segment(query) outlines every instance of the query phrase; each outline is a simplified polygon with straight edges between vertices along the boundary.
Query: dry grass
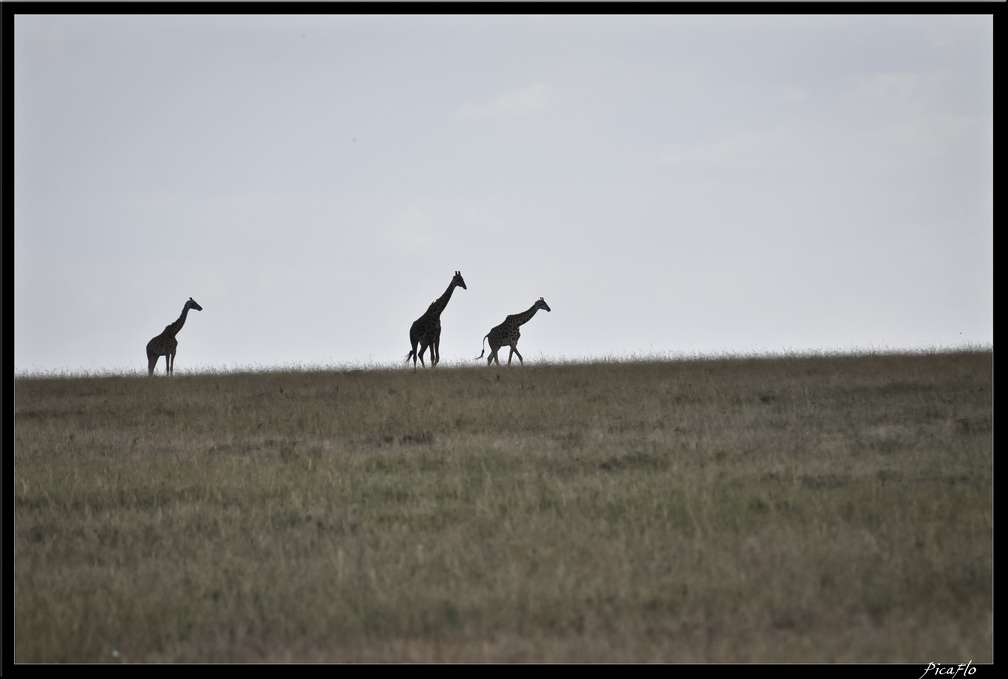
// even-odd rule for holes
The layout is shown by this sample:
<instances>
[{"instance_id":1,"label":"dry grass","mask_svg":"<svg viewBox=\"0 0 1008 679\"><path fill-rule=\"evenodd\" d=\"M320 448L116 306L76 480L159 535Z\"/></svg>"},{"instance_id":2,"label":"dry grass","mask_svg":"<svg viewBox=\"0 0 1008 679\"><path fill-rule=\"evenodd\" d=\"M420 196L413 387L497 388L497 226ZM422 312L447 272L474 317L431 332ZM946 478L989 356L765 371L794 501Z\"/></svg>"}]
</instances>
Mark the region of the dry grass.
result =
<instances>
[{"instance_id":1,"label":"dry grass","mask_svg":"<svg viewBox=\"0 0 1008 679\"><path fill-rule=\"evenodd\" d=\"M163 377L23 378L15 379L15 658L16 662L429 662L992 662L992 351L909 356L807 357L426 370L303 371Z\"/></svg>"}]
</instances>

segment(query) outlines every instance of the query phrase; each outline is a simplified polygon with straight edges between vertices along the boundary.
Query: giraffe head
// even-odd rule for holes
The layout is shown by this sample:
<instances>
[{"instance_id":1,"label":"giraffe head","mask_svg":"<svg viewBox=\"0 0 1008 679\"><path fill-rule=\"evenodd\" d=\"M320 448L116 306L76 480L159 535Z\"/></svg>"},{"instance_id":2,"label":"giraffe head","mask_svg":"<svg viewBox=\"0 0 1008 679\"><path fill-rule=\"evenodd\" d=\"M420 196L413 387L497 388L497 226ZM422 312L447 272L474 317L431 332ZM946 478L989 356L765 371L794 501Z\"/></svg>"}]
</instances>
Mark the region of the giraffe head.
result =
<instances>
[{"instance_id":1,"label":"giraffe head","mask_svg":"<svg viewBox=\"0 0 1008 679\"><path fill-rule=\"evenodd\" d=\"M545 301L543 297L540 297L535 303L534 307L538 309L542 309L548 312L552 310Z\"/></svg>"},{"instance_id":2,"label":"giraffe head","mask_svg":"<svg viewBox=\"0 0 1008 679\"><path fill-rule=\"evenodd\" d=\"M187 309L193 309L199 311L203 310L201 306L191 297L190 297L185 305Z\"/></svg>"},{"instance_id":3,"label":"giraffe head","mask_svg":"<svg viewBox=\"0 0 1008 679\"><path fill-rule=\"evenodd\" d=\"M452 283L454 285L460 287L463 289L468 289L459 271L456 271Z\"/></svg>"}]
</instances>

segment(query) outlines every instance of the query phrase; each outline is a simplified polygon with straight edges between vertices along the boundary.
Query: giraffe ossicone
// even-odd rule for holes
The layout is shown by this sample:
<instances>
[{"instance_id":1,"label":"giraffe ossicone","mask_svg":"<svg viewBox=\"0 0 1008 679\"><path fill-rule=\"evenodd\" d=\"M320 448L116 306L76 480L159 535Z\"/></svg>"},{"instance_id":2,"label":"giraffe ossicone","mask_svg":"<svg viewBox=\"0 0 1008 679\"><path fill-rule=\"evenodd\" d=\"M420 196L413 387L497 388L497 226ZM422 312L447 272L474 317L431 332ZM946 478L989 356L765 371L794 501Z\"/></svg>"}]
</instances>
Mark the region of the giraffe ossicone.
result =
<instances>
[{"instance_id":1,"label":"giraffe ossicone","mask_svg":"<svg viewBox=\"0 0 1008 679\"><path fill-rule=\"evenodd\" d=\"M191 296L186 302L179 318L171 324L167 325L163 331L148 342L146 347L149 375L153 375L156 364L160 356L165 356L166 374L173 374L174 361L178 344L176 336L183 326L190 308L201 312L203 309Z\"/></svg>"},{"instance_id":2,"label":"giraffe ossicone","mask_svg":"<svg viewBox=\"0 0 1008 679\"><path fill-rule=\"evenodd\" d=\"M517 344L520 337L520 326L528 322L540 308L548 312L550 308L542 296L529 309L524 312L517 314L508 315L502 323L495 327L483 338L484 346L477 360L483 357L488 339L491 351L488 357L488 368L495 362L499 366L498 350L505 345L511 348L508 359L509 366L513 356L517 355L523 366L523 359L517 348Z\"/></svg>"},{"instance_id":3,"label":"giraffe ossicone","mask_svg":"<svg viewBox=\"0 0 1008 679\"><path fill-rule=\"evenodd\" d=\"M455 287L467 288L466 283L457 269L453 278L444 293L430 304L426 312L411 325L410 332L410 340L411 350L407 355L405 359L407 363L412 359L415 371L418 357L422 366L426 368L423 357L424 353L430 348L430 360L432 369L439 361L439 349L441 330L440 316L450 299Z\"/></svg>"}]
</instances>

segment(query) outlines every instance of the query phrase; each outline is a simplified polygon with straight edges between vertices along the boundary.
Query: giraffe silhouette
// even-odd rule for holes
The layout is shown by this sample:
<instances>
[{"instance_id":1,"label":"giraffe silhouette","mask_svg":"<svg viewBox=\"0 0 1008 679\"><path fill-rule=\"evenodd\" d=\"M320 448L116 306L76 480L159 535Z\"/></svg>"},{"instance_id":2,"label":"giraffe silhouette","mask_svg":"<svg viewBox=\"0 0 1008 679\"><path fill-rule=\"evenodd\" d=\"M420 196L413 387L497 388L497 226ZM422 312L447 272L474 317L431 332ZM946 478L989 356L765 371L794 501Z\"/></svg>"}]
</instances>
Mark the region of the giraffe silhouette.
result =
<instances>
[{"instance_id":1,"label":"giraffe silhouette","mask_svg":"<svg viewBox=\"0 0 1008 679\"><path fill-rule=\"evenodd\" d=\"M450 299L455 287L468 289L460 273L456 271L454 277L441 297L432 302L425 313L413 323L410 329L410 338L411 350L406 357L407 364L412 358L415 371L418 357L421 365L425 367L423 356L426 350L430 347L430 360L432 369L439 361L439 349L441 330L440 316Z\"/></svg>"},{"instance_id":2,"label":"giraffe silhouette","mask_svg":"<svg viewBox=\"0 0 1008 679\"><path fill-rule=\"evenodd\" d=\"M527 311L516 314L508 315L502 323L492 329L484 338L484 348L477 360L482 358L485 352L485 345L488 338L491 352L488 358L488 367L495 361L499 366L498 350L505 345L510 347L508 362L510 366L513 355L517 355L523 366L523 359L517 348L517 344L520 337L520 326L528 322L540 308L548 312L552 310L541 296Z\"/></svg>"},{"instance_id":3,"label":"giraffe silhouette","mask_svg":"<svg viewBox=\"0 0 1008 679\"><path fill-rule=\"evenodd\" d=\"M190 297L185 304L179 318L165 327L164 331L149 341L146 347L149 375L153 375L156 364L160 356L165 356L166 374L173 375L173 367L178 343L176 336L185 323L188 312L191 308L202 312L202 307Z\"/></svg>"}]
</instances>

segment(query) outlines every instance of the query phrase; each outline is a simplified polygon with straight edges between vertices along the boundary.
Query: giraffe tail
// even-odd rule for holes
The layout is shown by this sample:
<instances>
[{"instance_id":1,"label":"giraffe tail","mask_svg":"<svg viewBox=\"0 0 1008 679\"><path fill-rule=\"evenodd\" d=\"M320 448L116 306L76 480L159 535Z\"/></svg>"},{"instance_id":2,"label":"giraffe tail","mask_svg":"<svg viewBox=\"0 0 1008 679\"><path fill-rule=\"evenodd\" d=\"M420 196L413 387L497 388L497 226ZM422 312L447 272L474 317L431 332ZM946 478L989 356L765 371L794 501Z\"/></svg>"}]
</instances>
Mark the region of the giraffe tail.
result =
<instances>
[{"instance_id":1,"label":"giraffe tail","mask_svg":"<svg viewBox=\"0 0 1008 679\"><path fill-rule=\"evenodd\" d=\"M485 344L486 340L489 335L489 332L483 339L481 354L478 356L476 360L478 360L482 358L485 352Z\"/></svg>"}]
</instances>

